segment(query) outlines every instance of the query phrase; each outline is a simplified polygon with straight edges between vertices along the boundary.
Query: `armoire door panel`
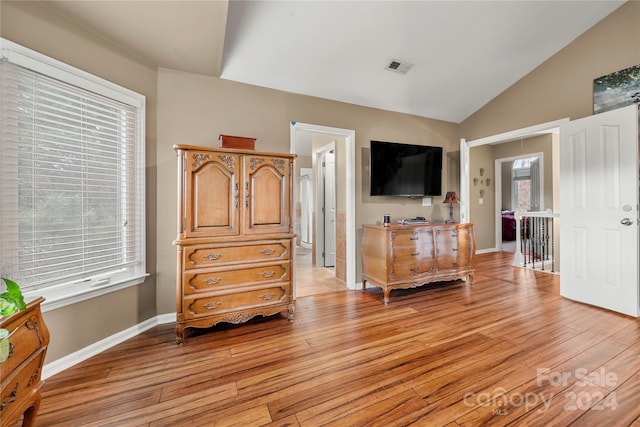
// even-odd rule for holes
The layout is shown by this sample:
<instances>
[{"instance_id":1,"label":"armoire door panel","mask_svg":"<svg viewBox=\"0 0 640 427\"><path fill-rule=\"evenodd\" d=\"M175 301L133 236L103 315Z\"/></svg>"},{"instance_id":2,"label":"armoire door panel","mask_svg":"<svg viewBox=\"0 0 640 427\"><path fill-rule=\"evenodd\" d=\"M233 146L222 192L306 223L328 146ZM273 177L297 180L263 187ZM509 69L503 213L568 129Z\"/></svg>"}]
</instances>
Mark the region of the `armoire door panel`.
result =
<instances>
[{"instance_id":1,"label":"armoire door panel","mask_svg":"<svg viewBox=\"0 0 640 427\"><path fill-rule=\"evenodd\" d=\"M185 235L188 237L230 235L239 235L239 207L240 190L238 180L240 163L237 156L212 154L208 153L191 153L187 161L185 221L186 225Z\"/></svg>"},{"instance_id":2,"label":"armoire door panel","mask_svg":"<svg viewBox=\"0 0 640 427\"><path fill-rule=\"evenodd\" d=\"M244 220L244 233L249 235L271 233L288 232L291 226L290 213L291 174L292 160L255 155L245 158L245 169Z\"/></svg>"}]
</instances>

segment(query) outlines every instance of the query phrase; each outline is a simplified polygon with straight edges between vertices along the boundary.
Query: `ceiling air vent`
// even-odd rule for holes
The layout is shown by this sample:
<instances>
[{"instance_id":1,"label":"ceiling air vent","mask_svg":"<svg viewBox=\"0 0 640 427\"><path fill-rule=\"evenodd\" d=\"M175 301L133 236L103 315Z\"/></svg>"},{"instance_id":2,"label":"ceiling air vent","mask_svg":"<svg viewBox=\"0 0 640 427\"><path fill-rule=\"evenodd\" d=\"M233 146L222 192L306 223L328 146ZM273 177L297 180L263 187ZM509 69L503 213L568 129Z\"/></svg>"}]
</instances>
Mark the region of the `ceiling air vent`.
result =
<instances>
[{"instance_id":1,"label":"ceiling air vent","mask_svg":"<svg viewBox=\"0 0 640 427\"><path fill-rule=\"evenodd\" d=\"M386 67L387 70L395 72L405 75L413 65L409 63L395 59L392 59L388 64Z\"/></svg>"}]
</instances>

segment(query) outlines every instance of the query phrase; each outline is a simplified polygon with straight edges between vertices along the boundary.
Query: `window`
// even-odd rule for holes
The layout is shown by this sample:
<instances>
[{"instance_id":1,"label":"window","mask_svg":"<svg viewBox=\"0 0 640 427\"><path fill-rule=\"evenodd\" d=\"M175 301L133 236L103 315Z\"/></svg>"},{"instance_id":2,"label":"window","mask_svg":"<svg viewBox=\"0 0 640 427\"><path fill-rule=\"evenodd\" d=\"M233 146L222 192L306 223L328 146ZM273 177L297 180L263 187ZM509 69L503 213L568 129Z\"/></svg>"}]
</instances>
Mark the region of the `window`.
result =
<instances>
[{"instance_id":1,"label":"window","mask_svg":"<svg viewBox=\"0 0 640 427\"><path fill-rule=\"evenodd\" d=\"M519 212L537 211L541 210L540 199L540 170L538 157L532 157L530 158L523 158L514 160L512 167L512 209Z\"/></svg>"},{"instance_id":2,"label":"window","mask_svg":"<svg viewBox=\"0 0 640 427\"><path fill-rule=\"evenodd\" d=\"M43 295L49 308L60 306L142 282L145 276L144 169L144 122L145 100L143 96L2 39L1 77L2 110L0 164L2 175L0 186L0 274L19 283L28 297Z\"/></svg>"}]
</instances>

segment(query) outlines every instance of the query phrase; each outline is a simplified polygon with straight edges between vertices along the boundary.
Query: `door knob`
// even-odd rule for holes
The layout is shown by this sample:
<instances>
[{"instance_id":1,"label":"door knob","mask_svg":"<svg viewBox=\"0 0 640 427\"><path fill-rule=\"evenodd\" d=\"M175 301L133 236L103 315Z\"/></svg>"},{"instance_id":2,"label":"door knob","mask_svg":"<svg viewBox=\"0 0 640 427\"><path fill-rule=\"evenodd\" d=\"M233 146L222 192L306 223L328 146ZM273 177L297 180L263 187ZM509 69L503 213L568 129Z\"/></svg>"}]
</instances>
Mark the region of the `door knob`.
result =
<instances>
[{"instance_id":1,"label":"door knob","mask_svg":"<svg viewBox=\"0 0 640 427\"><path fill-rule=\"evenodd\" d=\"M633 221L631 219L627 218L623 218L620 222L622 225L629 226L633 224Z\"/></svg>"}]
</instances>

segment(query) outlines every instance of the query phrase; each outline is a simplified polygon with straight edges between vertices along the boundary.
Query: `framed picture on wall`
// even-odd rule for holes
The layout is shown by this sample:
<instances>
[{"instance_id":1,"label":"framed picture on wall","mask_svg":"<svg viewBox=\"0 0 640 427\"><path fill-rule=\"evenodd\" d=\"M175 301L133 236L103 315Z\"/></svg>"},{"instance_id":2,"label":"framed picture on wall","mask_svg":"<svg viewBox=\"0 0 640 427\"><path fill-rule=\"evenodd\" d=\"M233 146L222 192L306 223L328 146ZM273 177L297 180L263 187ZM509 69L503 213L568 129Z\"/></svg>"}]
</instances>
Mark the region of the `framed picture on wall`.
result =
<instances>
[{"instance_id":1,"label":"framed picture on wall","mask_svg":"<svg viewBox=\"0 0 640 427\"><path fill-rule=\"evenodd\" d=\"M633 103L640 104L640 65L637 65L594 79L594 114L620 108L629 105Z\"/></svg>"}]
</instances>

